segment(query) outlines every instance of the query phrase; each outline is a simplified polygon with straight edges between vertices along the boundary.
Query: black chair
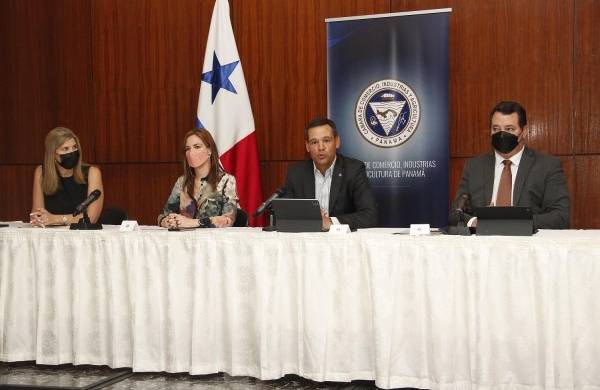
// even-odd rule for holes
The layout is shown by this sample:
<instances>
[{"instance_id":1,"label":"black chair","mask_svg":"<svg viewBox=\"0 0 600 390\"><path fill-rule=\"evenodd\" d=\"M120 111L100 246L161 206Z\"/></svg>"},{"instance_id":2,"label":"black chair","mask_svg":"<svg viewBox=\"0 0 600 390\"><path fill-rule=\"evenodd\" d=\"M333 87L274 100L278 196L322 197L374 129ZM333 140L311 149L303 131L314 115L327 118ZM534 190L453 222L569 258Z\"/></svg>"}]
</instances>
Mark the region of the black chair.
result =
<instances>
[{"instance_id":1,"label":"black chair","mask_svg":"<svg viewBox=\"0 0 600 390\"><path fill-rule=\"evenodd\" d=\"M99 218L98 222L102 224L113 225L120 225L123 221L128 219L128 215L126 210L120 208L112 207L104 208Z\"/></svg>"},{"instance_id":2,"label":"black chair","mask_svg":"<svg viewBox=\"0 0 600 390\"><path fill-rule=\"evenodd\" d=\"M248 226L248 214L243 209L239 208L238 208L236 213L236 217L234 223L233 222L233 227L244 227Z\"/></svg>"}]
</instances>

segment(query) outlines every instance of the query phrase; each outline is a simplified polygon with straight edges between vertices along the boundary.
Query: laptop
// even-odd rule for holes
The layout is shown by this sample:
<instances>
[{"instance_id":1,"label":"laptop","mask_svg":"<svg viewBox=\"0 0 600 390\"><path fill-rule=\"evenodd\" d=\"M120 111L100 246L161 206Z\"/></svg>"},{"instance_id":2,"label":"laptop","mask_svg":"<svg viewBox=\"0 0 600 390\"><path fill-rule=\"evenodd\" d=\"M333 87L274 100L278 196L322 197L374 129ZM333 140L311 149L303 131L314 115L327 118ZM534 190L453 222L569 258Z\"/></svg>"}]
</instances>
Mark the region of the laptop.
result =
<instances>
[{"instance_id":1,"label":"laptop","mask_svg":"<svg viewBox=\"0 0 600 390\"><path fill-rule=\"evenodd\" d=\"M322 232L322 220L319 202L315 199L292 199L282 198L273 200L272 205L274 216L276 230L280 232Z\"/></svg>"},{"instance_id":2,"label":"laptop","mask_svg":"<svg viewBox=\"0 0 600 390\"><path fill-rule=\"evenodd\" d=\"M477 217L476 235L493 235L516 236L530 236L534 233L533 224L533 215L530 207L521 207L513 206L511 207L483 207L474 209Z\"/></svg>"}]
</instances>

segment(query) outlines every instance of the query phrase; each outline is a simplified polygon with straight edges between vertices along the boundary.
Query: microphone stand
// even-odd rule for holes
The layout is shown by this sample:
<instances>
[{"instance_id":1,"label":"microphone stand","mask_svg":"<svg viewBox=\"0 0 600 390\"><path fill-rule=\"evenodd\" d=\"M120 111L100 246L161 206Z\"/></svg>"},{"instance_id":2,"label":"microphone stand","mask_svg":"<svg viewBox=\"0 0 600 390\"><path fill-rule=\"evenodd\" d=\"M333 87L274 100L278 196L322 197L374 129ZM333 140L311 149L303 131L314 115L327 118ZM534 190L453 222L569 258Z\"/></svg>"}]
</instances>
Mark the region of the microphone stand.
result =
<instances>
[{"instance_id":1,"label":"microphone stand","mask_svg":"<svg viewBox=\"0 0 600 390\"><path fill-rule=\"evenodd\" d=\"M264 231L271 232L277 230L275 224L275 218L271 204L267 207L269 215L269 226L266 226L261 229Z\"/></svg>"},{"instance_id":2,"label":"microphone stand","mask_svg":"<svg viewBox=\"0 0 600 390\"><path fill-rule=\"evenodd\" d=\"M91 222L87 213L87 207L83 212L83 217L76 223L74 223L70 224L70 230L100 230L104 227L99 223L91 223Z\"/></svg>"},{"instance_id":3,"label":"microphone stand","mask_svg":"<svg viewBox=\"0 0 600 390\"><path fill-rule=\"evenodd\" d=\"M457 235L470 236L471 234L470 229L467 225L465 221L465 217L464 212L462 209L456 209L458 210L454 211L459 213L459 218L458 222L456 226L449 226L448 229L448 234L453 235Z\"/></svg>"}]
</instances>

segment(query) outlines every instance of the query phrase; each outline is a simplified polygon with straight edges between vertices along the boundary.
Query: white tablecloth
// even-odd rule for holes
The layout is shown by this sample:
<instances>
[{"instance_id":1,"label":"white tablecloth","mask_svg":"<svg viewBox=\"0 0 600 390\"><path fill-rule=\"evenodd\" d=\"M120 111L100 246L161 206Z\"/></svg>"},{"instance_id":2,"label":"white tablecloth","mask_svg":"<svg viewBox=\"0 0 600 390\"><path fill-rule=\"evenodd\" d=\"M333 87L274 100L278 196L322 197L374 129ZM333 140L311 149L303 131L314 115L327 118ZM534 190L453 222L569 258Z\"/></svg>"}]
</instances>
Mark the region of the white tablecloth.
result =
<instances>
[{"instance_id":1,"label":"white tablecloth","mask_svg":"<svg viewBox=\"0 0 600 390\"><path fill-rule=\"evenodd\" d=\"M131 368L135 371L160 371L205 374L218 372L272 379L291 373L320 381L374 380L380 388L413 387L436 389L600 389L600 231L543 231L532 237L473 237L393 235L386 229L373 229L345 235L265 233L257 229L198 230L185 232L145 231L124 233L109 229L85 232L56 229L1 228L0 233L0 361L36 360L40 364L95 364Z\"/></svg>"}]
</instances>

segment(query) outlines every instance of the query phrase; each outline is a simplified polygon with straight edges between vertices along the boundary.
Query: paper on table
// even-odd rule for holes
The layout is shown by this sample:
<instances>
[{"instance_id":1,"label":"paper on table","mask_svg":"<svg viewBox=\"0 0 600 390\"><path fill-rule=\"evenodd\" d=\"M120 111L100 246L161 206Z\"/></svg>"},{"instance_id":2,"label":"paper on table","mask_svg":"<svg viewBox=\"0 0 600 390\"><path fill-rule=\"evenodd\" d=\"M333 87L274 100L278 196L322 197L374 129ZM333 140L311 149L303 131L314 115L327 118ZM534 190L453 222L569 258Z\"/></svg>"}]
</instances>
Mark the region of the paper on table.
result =
<instances>
[{"instance_id":1,"label":"paper on table","mask_svg":"<svg viewBox=\"0 0 600 390\"><path fill-rule=\"evenodd\" d=\"M8 224L10 228L11 227L14 228L31 227L32 226L28 223L21 221L0 221L0 224Z\"/></svg>"}]
</instances>

